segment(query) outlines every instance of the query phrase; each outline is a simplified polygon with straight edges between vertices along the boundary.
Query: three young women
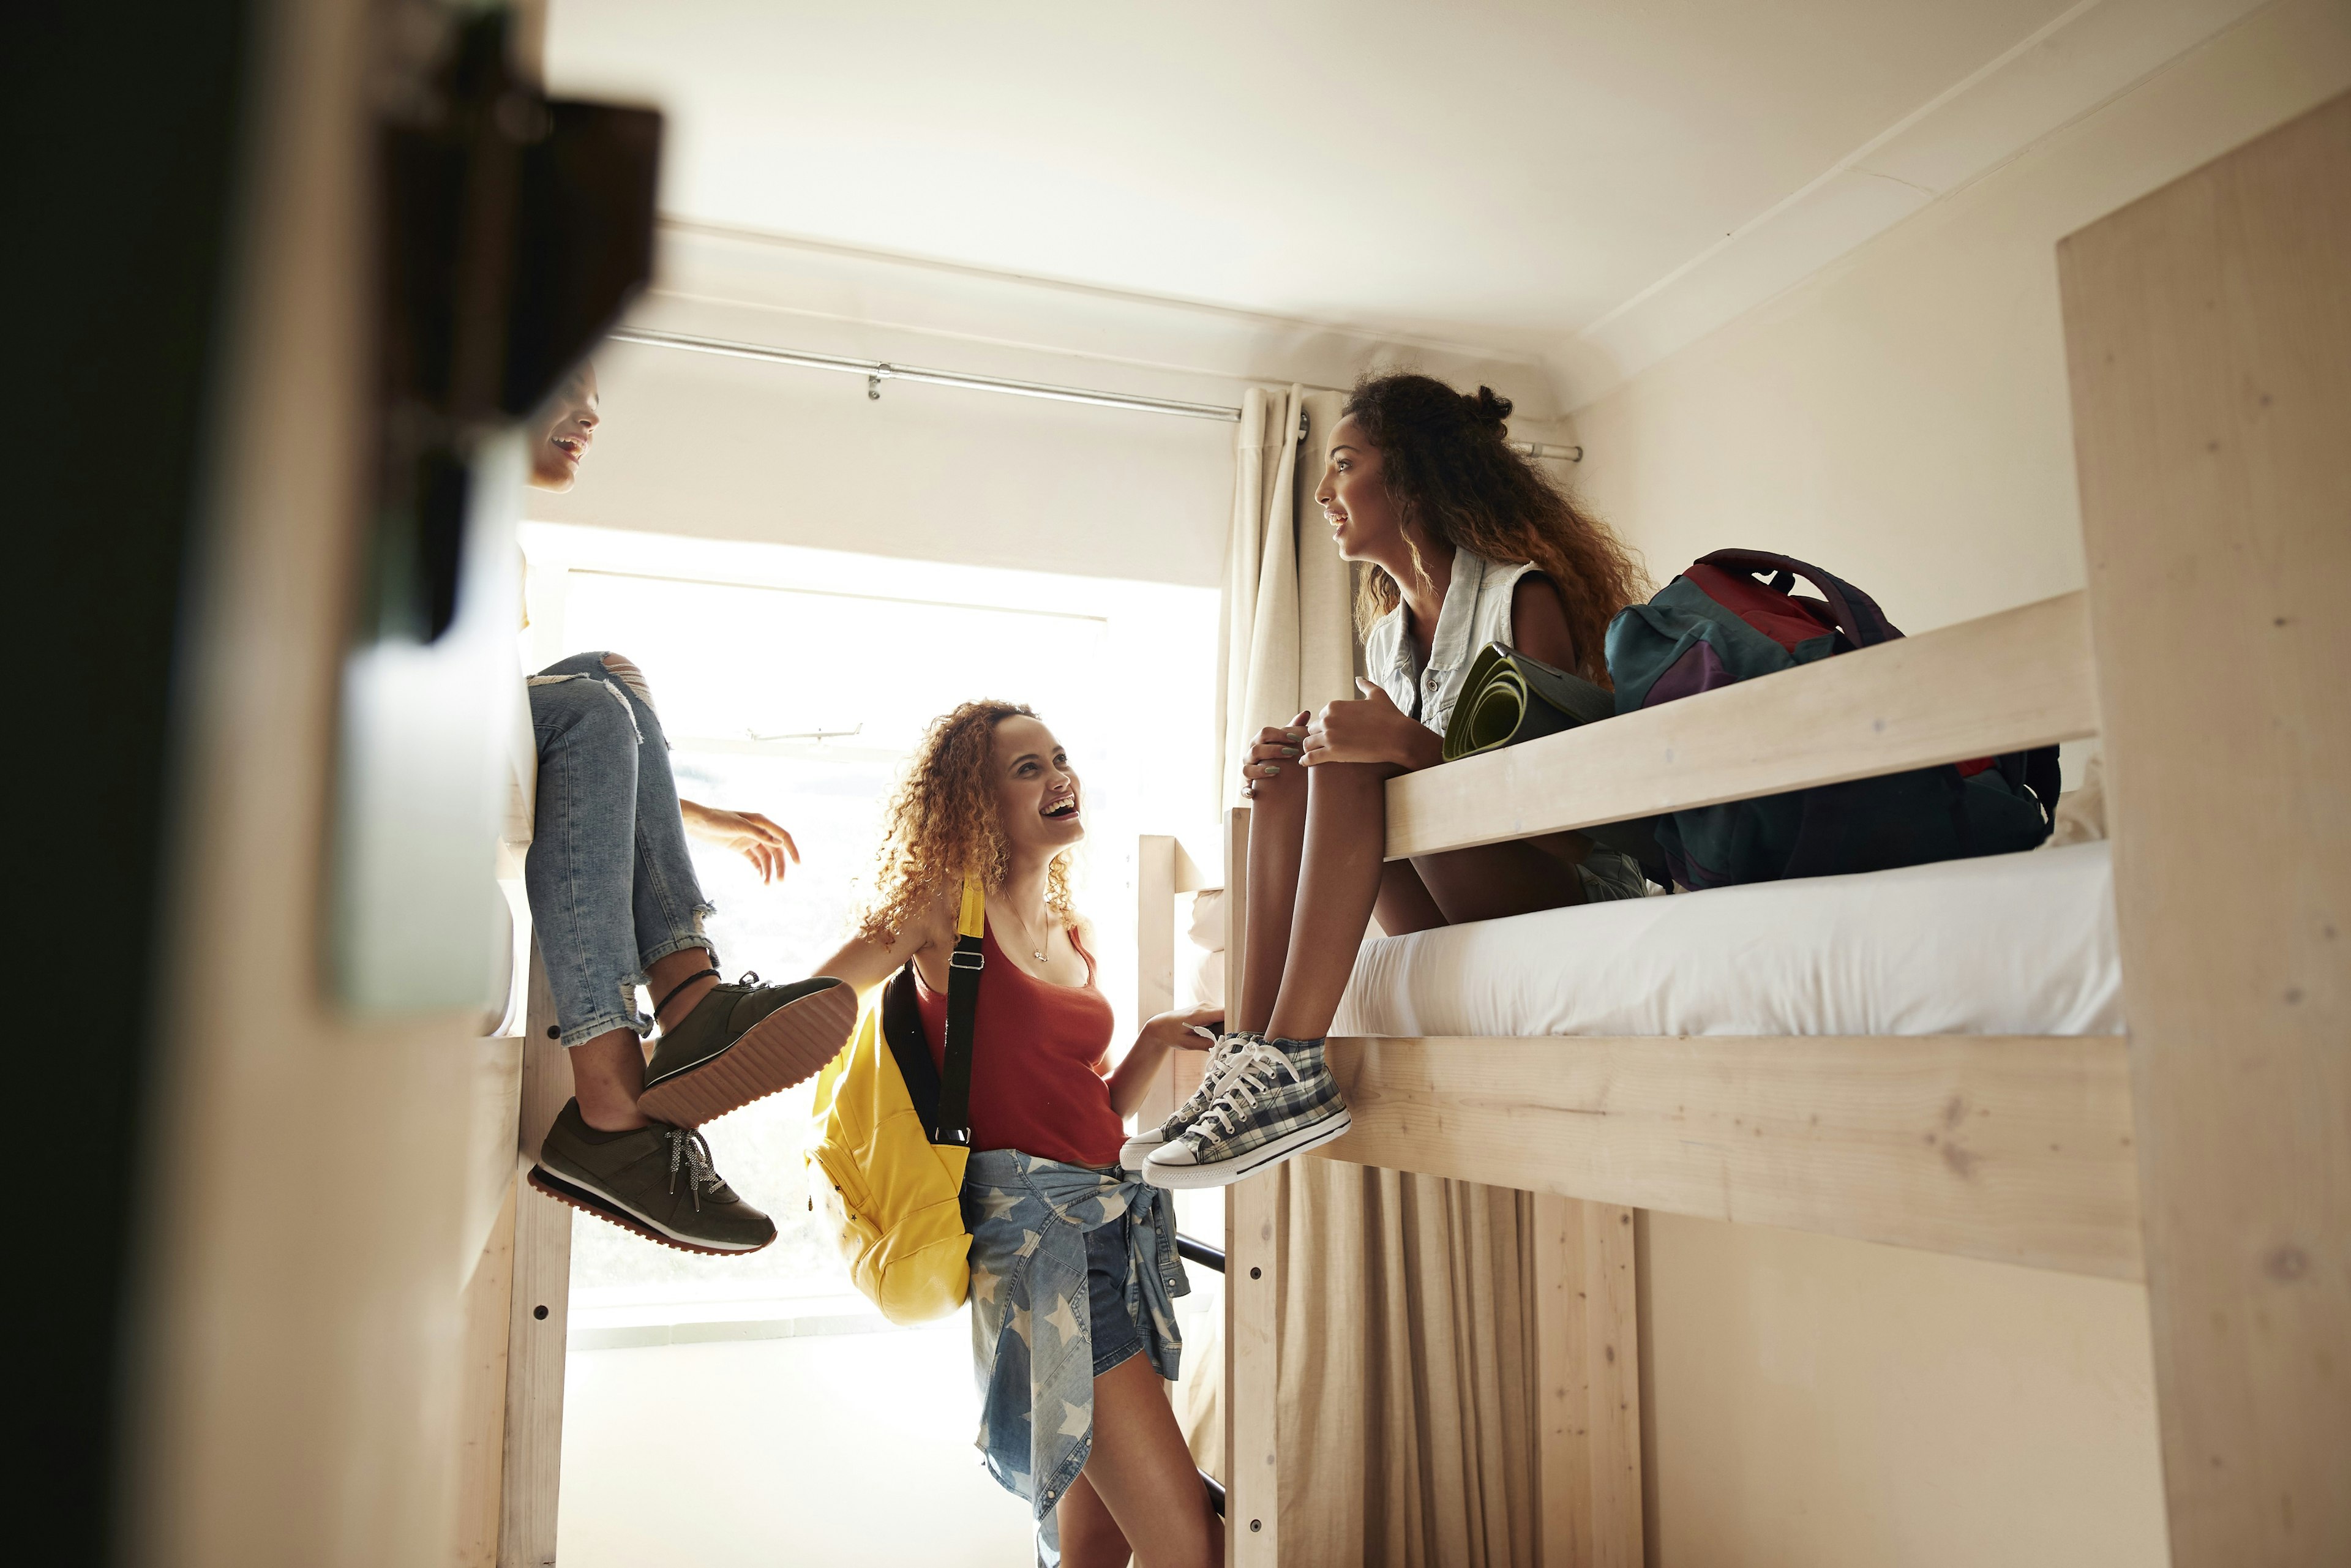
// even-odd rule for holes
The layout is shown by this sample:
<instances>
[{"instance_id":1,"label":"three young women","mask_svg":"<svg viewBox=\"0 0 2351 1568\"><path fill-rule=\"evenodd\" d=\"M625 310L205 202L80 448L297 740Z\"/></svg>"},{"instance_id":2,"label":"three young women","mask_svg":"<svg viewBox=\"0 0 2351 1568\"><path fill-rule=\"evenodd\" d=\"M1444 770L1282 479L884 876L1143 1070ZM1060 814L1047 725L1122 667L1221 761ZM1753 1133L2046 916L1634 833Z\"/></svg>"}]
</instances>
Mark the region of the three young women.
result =
<instances>
[{"instance_id":1,"label":"three young women","mask_svg":"<svg viewBox=\"0 0 2351 1568\"><path fill-rule=\"evenodd\" d=\"M1085 835L1081 780L1054 735L1027 706L973 701L933 723L889 809L877 897L858 935L819 967L863 992L911 962L929 1046L943 1056L949 968L965 879L977 876L986 892L985 934L975 1013L965 1212L970 1229L974 1341L987 1462L1000 1483L1026 1499L1065 1568L1200 1568L1221 1560L1221 1534L1165 1392L1180 1350L1170 1298L1185 1289L1167 1198L1120 1166L1123 1124L1170 1050L1205 1049L1220 1009L1166 1014L1146 1021L1130 1050L1112 1067L1113 1008L1097 988L1082 921L1071 904L1067 854Z\"/></svg>"}]
</instances>

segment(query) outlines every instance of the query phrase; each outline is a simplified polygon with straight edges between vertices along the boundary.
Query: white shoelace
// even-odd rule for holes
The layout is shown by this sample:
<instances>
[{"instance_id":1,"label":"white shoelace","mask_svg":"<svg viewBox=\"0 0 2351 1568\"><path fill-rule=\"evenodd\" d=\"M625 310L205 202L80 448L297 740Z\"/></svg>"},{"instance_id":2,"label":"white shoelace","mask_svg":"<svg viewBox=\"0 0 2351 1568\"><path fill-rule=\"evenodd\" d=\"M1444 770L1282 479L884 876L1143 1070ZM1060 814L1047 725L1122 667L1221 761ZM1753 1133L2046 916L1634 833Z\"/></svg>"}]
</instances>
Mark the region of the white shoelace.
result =
<instances>
[{"instance_id":1,"label":"white shoelace","mask_svg":"<svg viewBox=\"0 0 2351 1568\"><path fill-rule=\"evenodd\" d=\"M1219 1037L1208 1055L1200 1084L1181 1108L1168 1118L1168 1138L1179 1135L1212 1104L1222 1085L1227 1070L1251 1037L1237 1033L1228 1033Z\"/></svg>"},{"instance_id":2,"label":"white shoelace","mask_svg":"<svg viewBox=\"0 0 2351 1568\"><path fill-rule=\"evenodd\" d=\"M1277 1082L1276 1069L1295 1082L1301 1078L1296 1068L1279 1047L1263 1039L1252 1039L1235 1053L1215 1101L1193 1125L1193 1131L1207 1130L1216 1136L1230 1136L1238 1125L1239 1113L1250 1106Z\"/></svg>"},{"instance_id":3,"label":"white shoelace","mask_svg":"<svg viewBox=\"0 0 2351 1568\"><path fill-rule=\"evenodd\" d=\"M714 1192L723 1184L711 1161L707 1144L696 1129L672 1126L667 1134L670 1149L670 1191L674 1193L682 1165L688 1175L690 1194L695 1211L699 1211L701 1190L706 1183Z\"/></svg>"}]
</instances>

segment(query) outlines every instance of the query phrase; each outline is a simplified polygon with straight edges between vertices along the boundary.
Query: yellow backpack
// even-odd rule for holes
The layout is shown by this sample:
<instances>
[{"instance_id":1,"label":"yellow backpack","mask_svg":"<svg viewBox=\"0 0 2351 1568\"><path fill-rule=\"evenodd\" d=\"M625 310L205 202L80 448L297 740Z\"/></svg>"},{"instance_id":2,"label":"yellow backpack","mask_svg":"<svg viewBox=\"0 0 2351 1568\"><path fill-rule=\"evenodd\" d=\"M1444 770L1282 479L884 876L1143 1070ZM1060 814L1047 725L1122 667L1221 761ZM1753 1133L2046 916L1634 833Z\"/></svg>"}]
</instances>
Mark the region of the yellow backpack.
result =
<instances>
[{"instance_id":1,"label":"yellow backpack","mask_svg":"<svg viewBox=\"0 0 2351 1568\"><path fill-rule=\"evenodd\" d=\"M867 999L852 1040L819 1076L814 1101L821 1134L810 1157L811 1205L828 1215L853 1281L892 1323L911 1324L943 1317L961 1306L967 1291L969 1236L958 1200L971 1143L968 1113L974 1009L983 960L984 894L977 877L967 877L950 968L944 1070L935 1066L925 1037L911 962Z\"/></svg>"}]
</instances>

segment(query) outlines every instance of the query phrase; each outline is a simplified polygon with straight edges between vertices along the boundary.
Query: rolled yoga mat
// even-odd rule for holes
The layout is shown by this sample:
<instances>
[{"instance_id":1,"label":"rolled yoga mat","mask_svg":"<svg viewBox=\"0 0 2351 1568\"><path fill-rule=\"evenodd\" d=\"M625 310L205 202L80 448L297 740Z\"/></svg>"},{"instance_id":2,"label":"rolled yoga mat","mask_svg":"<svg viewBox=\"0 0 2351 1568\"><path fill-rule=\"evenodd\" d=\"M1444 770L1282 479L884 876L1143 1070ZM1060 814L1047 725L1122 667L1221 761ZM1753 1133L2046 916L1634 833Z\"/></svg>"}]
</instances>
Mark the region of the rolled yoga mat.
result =
<instances>
[{"instance_id":1,"label":"rolled yoga mat","mask_svg":"<svg viewBox=\"0 0 2351 1568\"><path fill-rule=\"evenodd\" d=\"M1488 643L1473 660L1444 735L1441 755L1446 763L1614 716L1614 695L1589 681L1497 643ZM1628 822L1599 825L1580 830L1595 842L1630 855L1655 882L1667 885L1664 860L1653 836L1654 817Z\"/></svg>"},{"instance_id":2,"label":"rolled yoga mat","mask_svg":"<svg viewBox=\"0 0 2351 1568\"><path fill-rule=\"evenodd\" d=\"M1464 694L1457 704L1443 737L1442 756L1445 762L1614 716L1614 695L1586 680L1495 643L1487 644L1475 657L1465 679Z\"/></svg>"}]
</instances>

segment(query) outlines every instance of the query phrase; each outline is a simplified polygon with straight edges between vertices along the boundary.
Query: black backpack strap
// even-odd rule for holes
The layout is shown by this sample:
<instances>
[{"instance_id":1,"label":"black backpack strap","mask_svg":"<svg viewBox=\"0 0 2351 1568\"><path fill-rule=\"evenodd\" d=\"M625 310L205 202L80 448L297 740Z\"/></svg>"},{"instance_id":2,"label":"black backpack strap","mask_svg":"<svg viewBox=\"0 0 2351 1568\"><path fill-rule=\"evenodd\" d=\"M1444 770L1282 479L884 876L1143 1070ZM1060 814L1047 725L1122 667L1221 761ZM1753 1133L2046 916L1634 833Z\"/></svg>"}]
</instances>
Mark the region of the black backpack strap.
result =
<instances>
[{"instance_id":1,"label":"black backpack strap","mask_svg":"<svg viewBox=\"0 0 2351 1568\"><path fill-rule=\"evenodd\" d=\"M984 967L985 894L977 876L969 876L965 880L956 947L949 956L948 1000L937 1111L930 1125L930 1141L935 1145L970 1145L969 1095L974 1050L974 1029L978 984Z\"/></svg>"},{"instance_id":2,"label":"black backpack strap","mask_svg":"<svg viewBox=\"0 0 2351 1568\"><path fill-rule=\"evenodd\" d=\"M1836 626L1857 649L1901 638L1904 634L1890 622L1874 599L1857 587L1808 563L1779 554L1744 549L1725 549L1708 553L1695 563L1740 574L1773 573L1773 587L1785 593L1797 577L1806 580L1821 591ZM1776 580L1782 577L1791 580L1783 584Z\"/></svg>"},{"instance_id":3,"label":"black backpack strap","mask_svg":"<svg viewBox=\"0 0 2351 1568\"><path fill-rule=\"evenodd\" d=\"M886 983L880 1002L882 1036L896 1064L914 1110L926 1129L935 1126L940 1097L940 1076L927 1040L917 997L917 977L911 962Z\"/></svg>"},{"instance_id":4,"label":"black backpack strap","mask_svg":"<svg viewBox=\"0 0 2351 1568\"><path fill-rule=\"evenodd\" d=\"M2053 831L2062 786L2062 771L2059 747L2051 745L2033 748L2020 754L2023 784L2042 808L2046 821Z\"/></svg>"}]
</instances>

